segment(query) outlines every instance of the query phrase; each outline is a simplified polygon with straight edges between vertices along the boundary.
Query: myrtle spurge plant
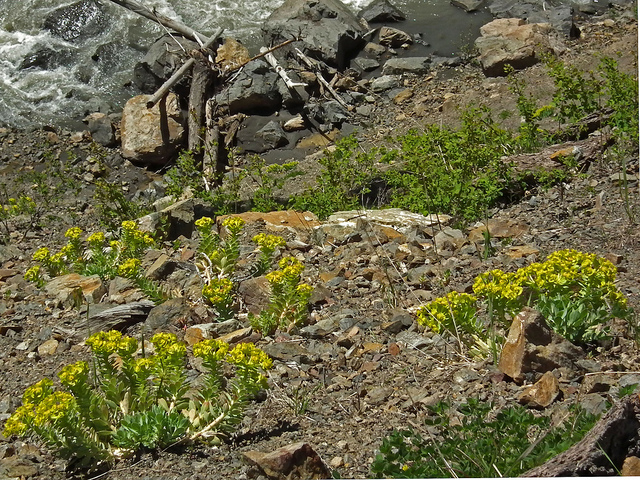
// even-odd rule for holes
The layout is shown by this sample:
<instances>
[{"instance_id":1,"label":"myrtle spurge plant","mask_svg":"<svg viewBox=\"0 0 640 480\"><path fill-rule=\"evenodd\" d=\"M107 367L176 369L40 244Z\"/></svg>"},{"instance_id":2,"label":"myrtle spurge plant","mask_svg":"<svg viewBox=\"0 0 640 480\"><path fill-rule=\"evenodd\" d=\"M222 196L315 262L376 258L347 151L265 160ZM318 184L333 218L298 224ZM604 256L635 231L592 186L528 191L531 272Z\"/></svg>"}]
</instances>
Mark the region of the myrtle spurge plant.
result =
<instances>
[{"instance_id":1,"label":"myrtle spurge plant","mask_svg":"<svg viewBox=\"0 0 640 480\"><path fill-rule=\"evenodd\" d=\"M153 300L158 303L166 299L166 294L153 282L145 278L141 268L141 258L147 249L153 246L155 242L149 234L140 230L135 221L123 221L120 232L119 239L107 242L106 235L102 232L95 232L82 241L83 231L78 227L71 227L65 234L68 243L58 252L52 254L46 246L39 249L33 254L33 260L39 264L32 267L24 274L26 279L41 285L45 282L45 272L50 278L73 272L85 275L99 275L104 281L119 276L133 280L139 288Z\"/></svg>"},{"instance_id":2,"label":"myrtle spurge plant","mask_svg":"<svg viewBox=\"0 0 640 480\"><path fill-rule=\"evenodd\" d=\"M21 195L16 198L8 198L4 204L0 202L0 225L2 229L0 232L0 239L4 240L8 240L11 230L13 220L20 215L34 216L37 208L36 202L30 197L25 195Z\"/></svg>"},{"instance_id":3,"label":"myrtle spurge plant","mask_svg":"<svg viewBox=\"0 0 640 480\"><path fill-rule=\"evenodd\" d=\"M257 266L257 274L260 275L268 271L271 267L276 250L285 246L285 241L282 237L274 235L269 235L264 233L260 233L253 237L252 241L257 244L260 254Z\"/></svg>"},{"instance_id":4,"label":"myrtle spurge plant","mask_svg":"<svg viewBox=\"0 0 640 480\"><path fill-rule=\"evenodd\" d=\"M234 286L232 281L228 278L212 278L202 289L202 295L213 307L217 311L219 320L223 321L233 317L234 292Z\"/></svg>"},{"instance_id":5,"label":"myrtle spurge plant","mask_svg":"<svg viewBox=\"0 0 640 480\"><path fill-rule=\"evenodd\" d=\"M258 316L250 315L250 320L252 327L266 335L274 333L278 328L289 330L295 326L301 325L308 317L308 305L313 289L310 285L301 282L301 275L304 270L304 265L293 257L285 257L279 261L279 269L267 274L266 278L269 283L271 290L269 307Z\"/></svg>"},{"instance_id":6,"label":"myrtle spurge plant","mask_svg":"<svg viewBox=\"0 0 640 480\"><path fill-rule=\"evenodd\" d=\"M209 283L210 280L215 277L221 278L230 276L235 270L237 261L240 253L240 245L239 241L241 232L244 226L244 220L238 217L228 217L221 223L228 234L223 239L214 229L214 221L208 217L203 217L198 220L195 223L201 238L198 250L199 261L197 265L201 274L205 279L205 283Z\"/></svg>"},{"instance_id":7,"label":"myrtle spurge plant","mask_svg":"<svg viewBox=\"0 0 640 480\"><path fill-rule=\"evenodd\" d=\"M92 363L81 361L64 367L58 375L62 389L55 390L51 379L44 379L27 389L23 395L22 404L6 422L3 435L39 438L61 456L83 466L95 466L102 462L110 462L124 454L133 453L142 448L164 448L178 442L207 439L231 433L243 417L248 403L258 391L267 387L265 372L273 366L270 358L252 344L240 344L232 348L220 340L208 340L193 346L193 355L202 358L206 372L193 386L187 379L187 347L172 334L159 333L150 338L154 354L146 356L140 352L138 341L115 331L97 333L85 340L93 355Z\"/></svg>"},{"instance_id":8,"label":"myrtle spurge plant","mask_svg":"<svg viewBox=\"0 0 640 480\"><path fill-rule=\"evenodd\" d=\"M627 306L627 300L615 284L617 269L611 262L594 254L569 249L554 252L543 262L536 262L513 273L508 273L498 269L477 276L473 285L474 297L453 292L422 307L417 312L418 322L437 332L447 330L457 335L461 331L475 337L476 344L492 346L497 338L495 328L507 327L511 318L527 305L537 308L545 317L550 327L556 332L575 344L587 344L596 340L607 338L610 334L608 323L613 317L626 318L632 313ZM489 318L487 322L478 319L480 312L487 312ZM475 298L484 306L476 311Z\"/></svg>"}]
</instances>

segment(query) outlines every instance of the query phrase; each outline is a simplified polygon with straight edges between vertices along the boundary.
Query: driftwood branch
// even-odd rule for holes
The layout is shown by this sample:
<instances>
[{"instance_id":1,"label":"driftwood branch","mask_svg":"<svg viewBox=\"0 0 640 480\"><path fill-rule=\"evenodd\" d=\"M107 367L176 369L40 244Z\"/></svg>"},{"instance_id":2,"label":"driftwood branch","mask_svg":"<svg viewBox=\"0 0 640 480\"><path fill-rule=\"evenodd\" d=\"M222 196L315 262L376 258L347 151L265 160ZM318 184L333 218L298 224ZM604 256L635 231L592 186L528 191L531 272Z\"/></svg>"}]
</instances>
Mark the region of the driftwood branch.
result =
<instances>
[{"instance_id":1,"label":"driftwood branch","mask_svg":"<svg viewBox=\"0 0 640 480\"><path fill-rule=\"evenodd\" d=\"M530 477L560 477L583 476L606 476L614 474L621 469L624 461L630 449L637 443L640 432L640 397L636 395L630 395L616 404L586 435L582 440L568 450L562 453L540 466L526 472L521 476Z\"/></svg>"},{"instance_id":2,"label":"driftwood branch","mask_svg":"<svg viewBox=\"0 0 640 480\"><path fill-rule=\"evenodd\" d=\"M205 105L207 93L214 79L214 76L208 66L203 56L196 60L192 75L192 79L190 87L188 112L188 149L194 153L199 152L202 142L202 128L205 118ZM200 55L198 51L195 55Z\"/></svg>"},{"instance_id":3,"label":"driftwood branch","mask_svg":"<svg viewBox=\"0 0 640 480\"><path fill-rule=\"evenodd\" d=\"M151 10L145 6L134 0L109 0L129 10L153 21L165 27L173 30L185 36L186 37L199 43L208 41L210 38L202 34L182 23L160 14L153 10ZM213 35L214 39L220 35L219 33Z\"/></svg>"},{"instance_id":4,"label":"driftwood branch","mask_svg":"<svg viewBox=\"0 0 640 480\"><path fill-rule=\"evenodd\" d=\"M249 63L257 59L264 57L281 48L297 40L298 39L289 39L275 46L268 49L261 49L261 53L258 54L252 57L241 64L230 69L224 73L231 73L239 70Z\"/></svg>"},{"instance_id":5,"label":"driftwood branch","mask_svg":"<svg viewBox=\"0 0 640 480\"><path fill-rule=\"evenodd\" d=\"M308 85L306 83L294 82L288 75L284 68L279 65L275 57L272 53L268 52L266 48L262 46L261 53L264 53L266 61L273 67L276 72L282 79L287 87L291 90L297 87L305 87Z\"/></svg>"},{"instance_id":6,"label":"driftwood branch","mask_svg":"<svg viewBox=\"0 0 640 480\"><path fill-rule=\"evenodd\" d=\"M350 112L349 106L337 93L323 77L321 73L318 69L316 65L300 50L297 47L295 50L297 54L306 65L313 70L316 71L316 75L319 81L323 87L327 89L343 108L345 108L347 112Z\"/></svg>"},{"instance_id":7,"label":"driftwood branch","mask_svg":"<svg viewBox=\"0 0 640 480\"><path fill-rule=\"evenodd\" d=\"M147 102L147 107L151 108L167 94L170 89L178 82L195 63L195 58L190 58L182 65L180 69L175 72L156 92ZM222 33L224 31L220 29L203 45L202 50L210 47Z\"/></svg>"},{"instance_id":8,"label":"driftwood branch","mask_svg":"<svg viewBox=\"0 0 640 480\"><path fill-rule=\"evenodd\" d=\"M114 329L121 331L137 323L145 321L149 313L155 304L147 299L141 301L113 307L90 316L86 323L86 332L93 333L99 331L106 331Z\"/></svg>"}]
</instances>

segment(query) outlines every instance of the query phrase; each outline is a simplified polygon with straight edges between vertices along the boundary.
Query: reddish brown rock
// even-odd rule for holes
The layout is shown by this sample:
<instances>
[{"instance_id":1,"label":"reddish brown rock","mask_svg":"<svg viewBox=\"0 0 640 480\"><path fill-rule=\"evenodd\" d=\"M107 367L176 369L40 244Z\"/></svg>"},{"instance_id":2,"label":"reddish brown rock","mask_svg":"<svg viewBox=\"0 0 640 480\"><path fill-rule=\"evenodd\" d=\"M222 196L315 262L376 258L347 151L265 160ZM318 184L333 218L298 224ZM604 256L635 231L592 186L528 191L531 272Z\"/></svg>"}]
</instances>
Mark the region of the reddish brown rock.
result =
<instances>
[{"instance_id":1,"label":"reddish brown rock","mask_svg":"<svg viewBox=\"0 0 640 480\"><path fill-rule=\"evenodd\" d=\"M519 397L518 400L521 404L534 408L545 408L548 406L555 400L559 393L559 383L556 377L550 372L546 372L535 384L525 389Z\"/></svg>"},{"instance_id":2,"label":"reddish brown rock","mask_svg":"<svg viewBox=\"0 0 640 480\"><path fill-rule=\"evenodd\" d=\"M620 473L621 476L640 476L640 458L634 456L630 456L625 459L622 469Z\"/></svg>"},{"instance_id":3,"label":"reddish brown rock","mask_svg":"<svg viewBox=\"0 0 640 480\"><path fill-rule=\"evenodd\" d=\"M294 444L288 445L270 453L265 453L254 451L248 451L243 453L244 457L251 463L258 467L268 478L276 480L286 480L303 479L307 480L332 478L331 471L321 458L308 443L300 442Z\"/></svg>"},{"instance_id":4,"label":"reddish brown rock","mask_svg":"<svg viewBox=\"0 0 640 480\"><path fill-rule=\"evenodd\" d=\"M526 373L532 372L543 373L562 367L574 370L580 370L576 365L576 361L584 357L584 352L580 349L552 331L541 314L532 308L526 307L514 318L501 354L499 365L500 370L517 382L522 382Z\"/></svg>"},{"instance_id":5,"label":"reddish brown rock","mask_svg":"<svg viewBox=\"0 0 640 480\"><path fill-rule=\"evenodd\" d=\"M49 295L53 296L64 305L69 307L76 306L85 302L92 303L98 303L107 292L106 288L100 278L96 275L87 277L74 273L58 276L52 280L46 285L45 290Z\"/></svg>"}]
</instances>

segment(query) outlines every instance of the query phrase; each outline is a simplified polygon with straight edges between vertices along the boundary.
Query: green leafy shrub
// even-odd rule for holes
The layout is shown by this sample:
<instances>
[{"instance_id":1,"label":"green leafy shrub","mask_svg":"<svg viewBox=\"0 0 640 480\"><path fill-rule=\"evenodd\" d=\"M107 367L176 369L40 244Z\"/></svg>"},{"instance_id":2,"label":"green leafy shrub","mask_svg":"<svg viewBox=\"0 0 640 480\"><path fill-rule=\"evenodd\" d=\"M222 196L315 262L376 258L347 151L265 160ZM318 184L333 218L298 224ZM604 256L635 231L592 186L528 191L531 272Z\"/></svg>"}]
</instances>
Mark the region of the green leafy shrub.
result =
<instances>
[{"instance_id":1,"label":"green leafy shrub","mask_svg":"<svg viewBox=\"0 0 640 480\"><path fill-rule=\"evenodd\" d=\"M300 171L297 169L298 163L294 161L281 164L277 164L265 165L265 161L260 157L255 155L250 158L249 163L246 169L246 178L249 180L252 193L251 206L251 210L262 212L281 210L287 201L278 201L275 197L275 191L282 188L286 182L290 179L300 175Z\"/></svg>"},{"instance_id":2,"label":"green leafy shrub","mask_svg":"<svg viewBox=\"0 0 640 480\"><path fill-rule=\"evenodd\" d=\"M549 417L535 415L521 406L514 406L495 412L491 404L470 399L456 409L444 402L432 407L432 416L426 423L428 429L437 428L437 433L425 435L415 430L396 431L384 439L371 467L374 476L380 478L403 478L498 477L507 476L514 477L546 461L565 450L580 440L596 422L597 417L577 409L571 411L571 415L561 424L552 426ZM452 422L454 414L460 421Z\"/></svg>"},{"instance_id":3,"label":"green leafy shrub","mask_svg":"<svg viewBox=\"0 0 640 480\"><path fill-rule=\"evenodd\" d=\"M93 198L101 225L108 231L116 231L123 221L130 220L132 221L145 215L153 211L150 206L137 203L126 198L122 189L118 184L99 179L95 184L95 191Z\"/></svg>"},{"instance_id":4,"label":"green leafy shrub","mask_svg":"<svg viewBox=\"0 0 640 480\"><path fill-rule=\"evenodd\" d=\"M51 379L44 379L27 389L22 398L22 404L6 422L3 435L8 436L37 437L63 458L75 461L78 466L94 467L103 462L109 463L123 454L131 454L142 448L165 448L178 442L210 439L232 432L243 417L248 403L258 391L268 386L263 372L271 368L272 362L266 354L250 343L240 344L232 348L220 340L206 340L193 346L193 355L201 358L206 369L201 383L194 385L187 380L187 348L173 334L159 333L150 338L155 351L152 355L138 354L139 346L135 339L111 331L95 333L85 341L93 352L93 363L81 361L64 367L58 375L62 389L54 390Z\"/></svg>"}]
</instances>

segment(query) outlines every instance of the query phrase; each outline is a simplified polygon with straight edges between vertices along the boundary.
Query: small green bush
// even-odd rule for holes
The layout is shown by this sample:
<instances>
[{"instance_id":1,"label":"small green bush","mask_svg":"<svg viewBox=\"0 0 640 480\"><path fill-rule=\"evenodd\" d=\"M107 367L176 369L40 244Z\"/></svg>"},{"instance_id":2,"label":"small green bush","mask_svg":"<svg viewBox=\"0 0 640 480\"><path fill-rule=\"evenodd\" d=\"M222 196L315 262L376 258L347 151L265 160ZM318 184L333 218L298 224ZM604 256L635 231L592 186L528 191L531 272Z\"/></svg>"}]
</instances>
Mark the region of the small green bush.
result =
<instances>
[{"instance_id":1,"label":"small green bush","mask_svg":"<svg viewBox=\"0 0 640 480\"><path fill-rule=\"evenodd\" d=\"M372 475L378 478L424 478L481 477L489 478L506 476L513 477L541 464L570 447L581 439L597 421L597 417L578 409L572 410L570 416L563 423L552 428L549 417L536 415L519 405L495 412L491 404L470 399L455 409L449 404L440 403L431 408L432 416L426 423L425 429L395 431L384 439L371 467ZM460 421L452 421L455 415Z\"/></svg>"}]
</instances>

